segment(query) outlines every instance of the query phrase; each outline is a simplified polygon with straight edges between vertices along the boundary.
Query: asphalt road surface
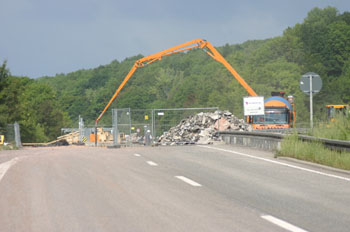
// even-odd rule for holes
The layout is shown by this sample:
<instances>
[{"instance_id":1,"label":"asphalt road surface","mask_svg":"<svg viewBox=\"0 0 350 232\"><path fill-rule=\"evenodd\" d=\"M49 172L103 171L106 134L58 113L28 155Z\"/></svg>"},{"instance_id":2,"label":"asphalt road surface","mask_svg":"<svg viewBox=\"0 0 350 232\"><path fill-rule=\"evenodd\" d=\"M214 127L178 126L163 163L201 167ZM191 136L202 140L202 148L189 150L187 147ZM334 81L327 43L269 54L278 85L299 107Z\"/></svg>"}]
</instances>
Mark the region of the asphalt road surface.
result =
<instances>
[{"instance_id":1,"label":"asphalt road surface","mask_svg":"<svg viewBox=\"0 0 350 232\"><path fill-rule=\"evenodd\" d=\"M178 231L292 231L296 232L311 231L350 231L350 175L290 161L274 159L272 153L223 145L211 146L141 147L114 149L83 147L29 148L17 151L0 151L0 231L48 232L49 231L95 232L112 231L132 232L155 231L167 232Z\"/></svg>"}]
</instances>

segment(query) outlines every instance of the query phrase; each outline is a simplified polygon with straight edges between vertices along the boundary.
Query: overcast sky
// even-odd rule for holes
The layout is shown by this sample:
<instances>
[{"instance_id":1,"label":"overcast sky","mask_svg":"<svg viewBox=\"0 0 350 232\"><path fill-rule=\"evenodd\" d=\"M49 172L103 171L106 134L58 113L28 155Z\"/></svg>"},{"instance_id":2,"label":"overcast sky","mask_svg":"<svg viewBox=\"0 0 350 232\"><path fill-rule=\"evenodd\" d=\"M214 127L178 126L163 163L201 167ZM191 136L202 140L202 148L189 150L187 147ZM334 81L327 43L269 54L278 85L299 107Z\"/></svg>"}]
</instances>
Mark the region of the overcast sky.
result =
<instances>
[{"instance_id":1,"label":"overcast sky","mask_svg":"<svg viewBox=\"0 0 350 232\"><path fill-rule=\"evenodd\" d=\"M81 69L87 69L107 64L116 59L120 61L126 58L139 54L148 55L197 38L207 39L215 46L221 46L227 43L234 44L250 40L271 38L282 34L284 29L297 23L301 23L311 9L315 7L323 8L329 6L334 6L342 13L350 10L350 0L245 0L241 1L233 0L141 0L0 0L0 64L6 59L10 70L13 75L27 76L34 78L47 75L52 76L58 73L67 73Z\"/></svg>"}]
</instances>

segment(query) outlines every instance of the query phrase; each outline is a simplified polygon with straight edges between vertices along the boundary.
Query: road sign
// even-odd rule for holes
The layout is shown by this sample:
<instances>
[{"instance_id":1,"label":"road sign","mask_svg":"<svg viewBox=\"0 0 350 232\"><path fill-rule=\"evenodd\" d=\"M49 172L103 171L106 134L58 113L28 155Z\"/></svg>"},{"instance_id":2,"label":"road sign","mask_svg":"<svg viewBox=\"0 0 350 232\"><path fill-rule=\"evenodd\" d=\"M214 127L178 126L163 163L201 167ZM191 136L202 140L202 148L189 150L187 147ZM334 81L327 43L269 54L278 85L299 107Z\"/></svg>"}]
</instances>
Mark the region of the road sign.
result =
<instances>
[{"instance_id":1,"label":"road sign","mask_svg":"<svg viewBox=\"0 0 350 232\"><path fill-rule=\"evenodd\" d=\"M243 98L244 110L244 114L245 116L256 115L264 115L264 97L263 97L257 96L259 97L245 97Z\"/></svg>"},{"instance_id":2,"label":"road sign","mask_svg":"<svg viewBox=\"0 0 350 232\"><path fill-rule=\"evenodd\" d=\"M322 80L318 74L311 72L305 73L307 74L302 75L299 85L301 90L308 95L310 95L310 124L311 130L313 127L313 95L317 93L321 90L322 86Z\"/></svg>"},{"instance_id":3,"label":"road sign","mask_svg":"<svg viewBox=\"0 0 350 232\"><path fill-rule=\"evenodd\" d=\"M309 72L301 76L301 78L299 84L301 91L303 91L305 94L310 95L311 90L313 94L315 94L319 92L321 90L322 86L322 80L318 74L311 72ZM311 89L310 87L312 87L312 91Z\"/></svg>"}]
</instances>

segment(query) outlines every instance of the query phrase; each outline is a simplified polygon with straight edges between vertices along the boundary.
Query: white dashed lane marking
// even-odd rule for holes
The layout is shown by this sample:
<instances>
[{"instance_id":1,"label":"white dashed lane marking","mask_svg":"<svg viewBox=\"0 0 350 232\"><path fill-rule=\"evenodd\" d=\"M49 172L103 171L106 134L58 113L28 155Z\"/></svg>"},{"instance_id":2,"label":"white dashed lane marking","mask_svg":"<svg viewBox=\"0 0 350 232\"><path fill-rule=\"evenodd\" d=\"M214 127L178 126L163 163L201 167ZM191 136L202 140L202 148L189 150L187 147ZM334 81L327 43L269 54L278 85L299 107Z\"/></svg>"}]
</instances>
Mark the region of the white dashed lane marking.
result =
<instances>
[{"instance_id":1,"label":"white dashed lane marking","mask_svg":"<svg viewBox=\"0 0 350 232\"><path fill-rule=\"evenodd\" d=\"M158 166L158 164L152 161L147 161L147 165L148 164L151 166Z\"/></svg>"},{"instance_id":2,"label":"white dashed lane marking","mask_svg":"<svg viewBox=\"0 0 350 232\"><path fill-rule=\"evenodd\" d=\"M263 215L260 217L284 229L288 231L295 232L307 232L307 231L291 224L282 220L277 218L270 215Z\"/></svg>"},{"instance_id":3,"label":"white dashed lane marking","mask_svg":"<svg viewBox=\"0 0 350 232\"><path fill-rule=\"evenodd\" d=\"M177 178L185 182L186 183L191 185L195 187L199 187L202 186L202 185L186 177L182 176L175 176L175 178Z\"/></svg>"}]
</instances>

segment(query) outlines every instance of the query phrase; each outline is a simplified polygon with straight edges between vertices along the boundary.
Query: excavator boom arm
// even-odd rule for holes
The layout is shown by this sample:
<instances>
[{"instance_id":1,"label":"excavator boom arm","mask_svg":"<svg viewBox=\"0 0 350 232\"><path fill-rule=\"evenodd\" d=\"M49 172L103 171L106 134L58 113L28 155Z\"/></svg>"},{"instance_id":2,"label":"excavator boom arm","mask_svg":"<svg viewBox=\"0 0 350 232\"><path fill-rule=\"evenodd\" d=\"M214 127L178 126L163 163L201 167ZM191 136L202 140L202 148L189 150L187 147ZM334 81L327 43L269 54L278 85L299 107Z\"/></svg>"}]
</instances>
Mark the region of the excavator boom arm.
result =
<instances>
[{"instance_id":1,"label":"excavator boom arm","mask_svg":"<svg viewBox=\"0 0 350 232\"><path fill-rule=\"evenodd\" d=\"M215 47L211 45L212 44L207 41L206 42L206 47L212 52L206 51L209 56L210 56L217 61L223 64L231 73L235 78L246 90L250 96L258 96L256 93L245 81L236 71L224 58L215 48Z\"/></svg>"},{"instance_id":2,"label":"excavator boom arm","mask_svg":"<svg viewBox=\"0 0 350 232\"><path fill-rule=\"evenodd\" d=\"M217 61L223 64L230 72L235 78L247 91L250 96L258 96L255 92L244 80L235 70L224 58L208 41L200 39L196 39L191 41L190 41L168 49L162 51L149 56L144 57L136 61L134 65L116 91L104 109L96 120L95 126L97 126L98 121L101 119L104 114L123 88L128 81L138 68L143 67L156 61L162 59L162 57L197 48L202 48L204 51L206 47L209 51L205 50L207 54Z\"/></svg>"}]
</instances>

